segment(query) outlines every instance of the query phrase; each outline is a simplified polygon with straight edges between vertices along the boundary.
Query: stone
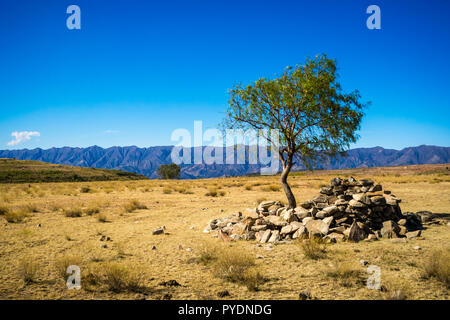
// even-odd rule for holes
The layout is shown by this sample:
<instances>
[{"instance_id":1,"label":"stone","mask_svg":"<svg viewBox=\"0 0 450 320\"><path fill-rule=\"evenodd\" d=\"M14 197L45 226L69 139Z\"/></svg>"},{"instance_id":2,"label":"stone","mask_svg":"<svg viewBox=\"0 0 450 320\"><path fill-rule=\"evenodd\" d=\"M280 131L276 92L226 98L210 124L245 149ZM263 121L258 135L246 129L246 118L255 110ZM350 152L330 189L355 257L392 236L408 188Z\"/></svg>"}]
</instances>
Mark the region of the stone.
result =
<instances>
[{"instance_id":1,"label":"stone","mask_svg":"<svg viewBox=\"0 0 450 320\"><path fill-rule=\"evenodd\" d=\"M293 222L292 223L291 221L290 226L292 226L292 230L293 232L297 230L301 227L303 227L303 224L301 222L295 221Z\"/></svg>"},{"instance_id":2,"label":"stone","mask_svg":"<svg viewBox=\"0 0 450 320\"><path fill-rule=\"evenodd\" d=\"M269 239L271 235L272 231L270 230L266 230L262 233L260 241L258 242L262 243L266 243Z\"/></svg>"},{"instance_id":3,"label":"stone","mask_svg":"<svg viewBox=\"0 0 450 320\"><path fill-rule=\"evenodd\" d=\"M153 229L152 235L156 235L163 234L165 229L164 225L163 227L160 227L154 230Z\"/></svg>"},{"instance_id":4,"label":"stone","mask_svg":"<svg viewBox=\"0 0 450 320\"><path fill-rule=\"evenodd\" d=\"M307 217L302 220L303 225L307 225L305 224L309 222L310 221L311 221L315 219L312 217Z\"/></svg>"},{"instance_id":5,"label":"stone","mask_svg":"<svg viewBox=\"0 0 450 320\"><path fill-rule=\"evenodd\" d=\"M266 217L266 221L270 222L269 223L274 225L278 227L282 227L288 224L288 222L281 217L277 216L273 216L271 215Z\"/></svg>"},{"instance_id":6,"label":"stone","mask_svg":"<svg viewBox=\"0 0 450 320\"><path fill-rule=\"evenodd\" d=\"M355 220L349 229L348 234L348 239L351 241L358 242L363 240L366 238L366 234L363 229L361 229L358 225L356 221Z\"/></svg>"},{"instance_id":7,"label":"stone","mask_svg":"<svg viewBox=\"0 0 450 320\"><path fill-rule=\"evenodd\" d=\"M344 235L340 233L336 233L334 232L329 234L325 237L326 239L335 240L331 242L335 242L333 243L339 242L344 240Z\"/></svg>"},{"instance_id":8,"label":"stone","mask_svg":"<svg viewBox=\"0 0 450 320\"><path fill-rule=\"evenodd\" d=\"M338 177L334 178L333 178L330 183L331 187L335 187L341 185L342 181L342 179Z\"/></svg>"},{"instance_id":9,"label":"stone","mask_svg":"<svg viewBox=\"0 0 450 320\"><path fill-rule=\"evenodd\" d=\"M264 250L273 250L274 247L272 243L267 244L265 247L264 245Z\"/></svg>"},{"instance_id":10,"label":"stone","mask_svg":"<svg viewBox=\"0 0 450 320\"><path fill-rule=\"evenodd\" d=\"M302 219L308 216L312 216L311 215L310 211L302 207L296 207L294 210L294 212L298 219Z\"/></svg>"},{"instance_id":11,"label":"stone","mask_svg":"<svg viewBox=\"0 0 450 320\"><path fill-rule=\"evenodd\" d=\"M386 198L382 196L376 196L371 198L371 203L372 201L373 205L377 206L378 205L385 205L386 203Z\"/></svg>"},{"instance_id":12,"label":"stone","mask_svg":"<svg viewBox=\"0 0 450 320\"><path fill-rule=\"evenodd\" d=\"M234 235L238 235L239 236L243 234L247 231L248 228L246 224L244 223L235 223L233 227L231 232L233 236Z\"/></svg>"},{"instance_id":13,"label":"stone","mask_svg":"<svg viewBox=\"0 0 450 320\"><path fill-rule=\"evenodd\" d=\"M377 236L374 234L369 234L367 238L367 240L372 241L373 241L377 240Z\"/></svg>"},{"instance_id":14,"label":"stone","mask_svg":"<svg viewBox=\"0 0 450 320\"><path fill-rule=\"evenodd\" d=\"M245 212L244 213L244 217L249 217L255 219L257 219L259 216L257 212L256 213L256 208L252 209L247 208Z\"/></svg>"},{"instance_id":15,"label":"stone","mask_svg":"<svg viewBox=\"0 0 450 320\"><path fill-rule=\"evenodd\" d=\"M251 230L256 232L263 231L267 229L267 225L255 225L251 227Z\"/></svg>"},{"instance_id":16,"label":"stone","mask_svg":"<svg viewBox=\"0 0 450 320\"><path fill-rule=\"evenodd\" d=\"M366 206L365 204L354 199L353 199L349 201L349 206L353 208L365 208Z\"/></svg>"},{"instance_id":17,"label":"stone","mask_svg":"<svg viewBox=\"0 0 450 320\"><path fill-rule=\"evenodd\" d=\"M308 234L315 236L318 235L324 236L328 234L329 228L328 224L324 222L321 220L309 220L305 225Z\"/></svg>"},{"instance_id":18,"label":"stone","mask_svg":"<svg viewBox=\"0 0 450 320\"><path fill-rule=\"evenodd\" d=\"M371 192L383 191L382 190L382 186L379 184L373 186L368 190Z\"/></svg>"},{"instance_id":19,"label":"stone","mask_svg":"<svg viewBox=\"0 0 450 320\"><path fill-rule=\"evenodd\" d=\"M338 226L340 227L330 228L329 231L330 233L334 233L332 232L343 234L344 230L345 232L345 227L343 226Z\"/></svg>"},{"instance_id":20,"label":"stone","mask_svg":"<svg viewBox=\"0 0 450 320\"><path fill-rule=\"evenodd\" d=\"M305 209L310 209L313 205L312 201L308 200L309 201L306 201L300 204L301 207Z\"/></svg>"},{"instance_id":21,"label":"stone","mask_svg":"<svg viewBox=\"0 0 450 320\"><path fill-rule=\"evenodd\" d=\"M330 227L332 223L334 218L332 216L330 217L324 218L322 221L328 225L328 227Z\"/></svg>"},{"instance_id":22,"label":"stone","mask_svg":"<svg viewBox=\"0 0 450 320\"><path fill-rule=\"evenodd\" d=\"M315 197L311 200L317 205L319 203L326 203L327 201L327 197L325 195L321 194L321 195Z\"/></svg>"},{"instance_id":23,"label":"stone","mask_svg":"<svg viewBox=\"0 0 450 320\"><path fill-rule=\"evenodd\" d=\"M361 259L360 262L361 265L364 266L368 265L369 262L365 260Z\"/></svg>"},{"instance_id":24,"label":"stone","mask_svg":"<svg viewBox=\"0 0 450 320\"><path fill-rule=\"evenodd\" d=\"M413 249L416 250L421 250L421 247L419 246L414 246Z\"/></svg>"},{"instance_id":25,"label":"stone","mask_svg":"<svg viewBox=\"0 0 450 320\"><path fill-rule=\"evenodd\" d=\"M407 238L410 239L418 237L421 235L421 230L416 230L418 231L407 232L406 235Z\"/></svg>"},{"instance_id":26,"label":"stone","mask_svg":"<svg viewBox=\"0 0 450 320\"><path fill-rule=\"evenodd\" d=\"M293 232L293 227L292 225L288 225L283 227L282 228L280 232L281 235L285 235L290 233Z\"/></svg>"},{"instance_id":27,"label":"stone","mask_svg":"<svg viewBox=\"0 0 450 320\"><path fill-rule=\"evenodd\" d=\"M282 216L282 217L286 222L290 223L294 221L297 221L297 217L298 216L294 215L294 210L292 209L288 209L290 210L286 210L286 211Z\"/></svg>"},{"instance_id":28,"label":"stone","mask_svg":"<svg viewBox=\"0 0 450 320\"><path fill-rule=\"evenodd\" d=\"M292 239L296 239L302 237L305 233L306 235L306 230L305 226L301 225L303 226L298 227L300 228L298 229L293 233L292 238Z\"/></svg>"},{"instance_id":29,"label":"stone","mask_svg":"<svg viewBox=\"0 0 450 320\"><path fill-rule=\"evenodd\" d=\"M397 238L399 233L400 229L397 224L393 221L392 220L388 220L383 222L383 226L381 230L380 230L382 238Z\"/></svg>"},{"instance_id":30,"label":"stone","mask_svg":"<svg viewBox=\"0 0 450 320\"><path fill-rule=\"evenodd\" d=\"M280 232L277 230L273 230L275 231L272 231L271 235L268 241L270 243L275 243L279 241L280 237Z\"/></svg>"},{"instance_id":31,"label":"stone","mask_svg":"<svg viewBox=\"0 0 450 320\"><path fill-rule=\"evenodd\" d=\"M327 195L329 196L333 194L333 192L332 188L327 187L323 187L320 189L320 193L323 194Z\"/></svg>"},{"instance_id":32,"label":"stone","mask_svg":"<svg viewBox=\"0 0 450 320\"><path fill-rule=\"evenodd\" d=\"M282 209L282 206L277 204L271 206L266 210L270 213L268 214L277 214L277 212L281 207Z\"/></svg>"},{"instance_id":33,"label":"stone","mask_svg":"<svg viewBox=\"0 0 450 320\"><path fill-rule=\"evenodd\" d=\"M225 297L230 296L230 293L226 290L222 291L219 291L217 294L218 297L221 298Z\"/></svg>"},{"instance_id":34,"label":"stone","mask_svg":"<svg viewBox=\"0 0 450 320\"><path fill-rule=\"evenodd\" d=\"M401 219L396 223L400 226L405 226L407 222L407 220L405 219Z\"/></svg>"},{"instance_id":35,"label":"stone","mask_svg":"<svg viewBox=\"0 0 450 320\"><path fill-rule=\"evenodd\" d=\"M393 238L389 240L392 242L395 243L405 243L408 241L404 238Z\"/></svg>"}]
</instances>

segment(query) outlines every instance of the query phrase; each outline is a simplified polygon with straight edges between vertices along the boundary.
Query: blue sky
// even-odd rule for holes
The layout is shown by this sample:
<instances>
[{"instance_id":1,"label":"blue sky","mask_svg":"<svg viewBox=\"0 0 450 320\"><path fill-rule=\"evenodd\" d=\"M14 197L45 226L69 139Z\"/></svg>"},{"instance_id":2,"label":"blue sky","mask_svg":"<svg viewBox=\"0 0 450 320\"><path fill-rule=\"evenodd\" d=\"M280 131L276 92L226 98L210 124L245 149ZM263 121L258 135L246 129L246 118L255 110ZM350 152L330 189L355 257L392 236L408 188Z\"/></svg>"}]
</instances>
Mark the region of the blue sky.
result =
<instances>
[{"instance_id":1,"label":"blue sky","mask_svg":"<svg viewBox=\"0 0 450 320\"><path fill-rule=\"evenodd\" d=\"M227 106L228 91L234 84L251 82L261 77L272 77L282 72L286 66L302 63L305 58L324 53L338 61L343 88L347 91L359 89L365 101L372 102L362 123L361 138L354 147L380 146L397 149L423 144L450 146L449 50L450 44L450 1L443 0L411 1L346 0L288 1L213 1L186 0L182 1L26 0L1 0L0 5L0 149L43 148L70 146L82 147L97 145L102 147L136 145L142 147L173 144L171 134L177 127L192 130L194 120L202 120L204 129L216 127L223 117ZM81 9L81 30L68 30L66 26L66 7L76 3ZM381 9L381 30L369 30L366 26L366 7L376 3ZM6 145L13 139L12 132L39 132L20 144Z\"/></svg>"}]
</instances>

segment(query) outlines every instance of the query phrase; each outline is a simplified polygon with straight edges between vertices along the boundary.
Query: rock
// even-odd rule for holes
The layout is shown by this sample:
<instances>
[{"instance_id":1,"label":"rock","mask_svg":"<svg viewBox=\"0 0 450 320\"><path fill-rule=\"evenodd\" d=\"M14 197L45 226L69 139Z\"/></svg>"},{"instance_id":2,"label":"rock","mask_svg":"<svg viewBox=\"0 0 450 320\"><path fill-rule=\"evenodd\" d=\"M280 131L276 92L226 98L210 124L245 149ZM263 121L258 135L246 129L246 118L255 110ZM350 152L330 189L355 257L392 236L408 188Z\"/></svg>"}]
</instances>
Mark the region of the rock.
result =
<instances>
[{"instance_id":1,"label":"rock","mask_svg":"<svg viewBox=\"0 0 450 320\"><path fill-rule=\"evenodd\" d=\"M280 239L280 232L277 230L273 230L275 231L272 231L271 235L268 241L270 243L275 243L279 241Z\"/></svg>"},{"instance_id":2,"label":"rock","mask_svg":"<svg viewBox=\"0 0 450 320\"><path fill-rule=\"evenodd\" d=\"M302 219L306 217L311 216L311 215L310 211L302 207L298 207L294 209L294 213L297 217L298 219Z\"/></svg>"},{"instance_id":3,"label":"rock","mask_svg":"<svg viewBox=\"0 0 450 320\"><path fill-rule=\"evenodd\" d=\"M311 221L315 219L312 217L307 217L302 220L303 225L307 225L305 224L309 222L310 221Z\"/></svg>"},{"instance_id":4,"label":"rock","mask_svg":"<svg viewBox=\"0 0 450 320\"><path fill-rule=\"evenodd\" d=\"M273 250L274 247L273 244L270 243L265 246L264 247L265 250Z\"/></svg>"},{"instance_id":5,"label":"rock","mask_svg":"<svg viewBox=\"0 0 450 320\"><path fill-rule=\"evenodd\" d=\"M405 236L407 232L407 228L404 226L399 226L399 230L398 235L401 236Z\"/></svg>"},{"instance_id":6,"label":"rock","mask_svg":"<svg viewBox=\"0 0 450 320\"><path fill-rule=\"evenodd\" d=\"M365 260L361 259L360 262L361 265L364 266L368 265L369 262Z\"/></svg>"},{"instance_id":7,"label":"rock","mask_svg":"<svg viewBox=\"0 0 450 320\"><path fill-rule=\"evenodd\" d=\"M239 236L243 234L247 231L248 228L246 224L242 223L235 223L233 227L231 232L235 235L239 235Z\"/></svg>"},{"instance_id":8,"label":"rock","mask_svg":"<svg viewBox=\"0 0 450 320\"><path fill-rule=\"evenodd\" d=\"M432 221L434 218L433 213L429 211L420 211L415 213L421 218L421 222L424 223L426 223Z\"/></svg>"},{"instance_id":9,"label":"rock","mask_svg":"<svg viewBox=\"0 0 450 320\"><path fill-rule=\"evenodd\" d=\"M255 219L257 219L259 216L257 212L256 213L256 208L254 209L250 209L248 207L244 213L244 217L249 217Z\"/></svg>"},{"instance_id":10,"label":"rock","mask_svg":"<svg viewBox=\"0 0 450 320\"><path fill-rule=\"evenodd\" d=\"M153 230L152 234L155 235L163 234L165 229L164 225L163 227L160 227L154 230Z\"/></svg>"},{"instance_id":11,"label":"rock","mask_svg":"<svg viewBox=\"0 0 450 320\"><path fill-rule=\"evenodd\" d=\"M327 203L327 197L325 195L321 194L322 195L317 196L312 199L313 203L317 205L319 203Z\"/></svg>"},{"instance_id":12,"label":"rock","mask_svg":"<svg viewBox=\"0 0 450 320\"><path fill-rule=\"evenodd\" d=\"M230 296L230 293L226 290L222 291L219 291L217 294L218 297L221 298L225 297Z\"/></svg>"},{"instance_id":13,"label":"rock","mask_svg":"<svg viewBox=\"0 0 450 320\"><path fill-rule=\"evenodd\" d=\"M305 226L302 225L293 233L292 238L292 239L296 239L302 237L305 233L306 235L306 230Z\"/></svg>"},{"instance_id":14,"label":"rock","mask_svg":"<svg viewBox=\"0 0 450 320\"><path fill-rule=\"evenodd\" d=\"M344 235L340 233L336 233L334 232L329 234L324 238L330 239L330 241L335 243L338 242L343 241L344 239Z\"/></svg>"},{"instance_id":15,"label":"rock","mask_svg":"<svg viewBox=\"0 0 450 320\"><path fill-rule=\"evenodd\" d=\"M366 238L366 234L363 229L361 229L358 225L356 221L355 220L349 229L348 234L348 239L351 241L358 242L363 240Z\"/></svg>"},{"instance_id":16,"label":"rock","mask_svg":"<svg viewBox=\"0 0 450 320\"><path fill-rule=\"evenodd\" d=\"M288 224L288 222L281 217L277 216L276 216L271 215L266 217L266 221L270 222L269 223L274 225L278 227L282 227Z\"/></svg>"},{"instance_id":17,"label":"rock","mask_svg":"<svg viewBox=\"0 0 450 320\"><path fill-rule=\"evenodd\" d=\"M329 228L328 224L324 222L321 220L309 220L305 225L308 234L315 236L318 235L325 236L328 234Z\"/></svg>"},{"instance_id":18,"label":"rock","mask_svg":"<svg viewBox=\"0 0 450 320\"><path fill-rule=\"evenodd\" d=\"M300 292L299 295L299 300L311 300L312 298L312 297L309 291L304 291L306 292Z\"/></svg>"},{"instance_id":19,"label":"rock","mask_svg":"<svg viewBox=\"0 0 450 320\"><path fill-rule=\"evenodd\" d=\"M275 215L279 209L284 208L280 205L275 204L275 205L270 206L267 210L269 213L270 214Z\"/></svg>"},{"instance_id":20,"label":"rock","mask_svg":"<svg viewBox=\"0 0 450 320\"><path fill-rule=\"evenodd\" d=\"M251 230L256 232L263 231L267 229L267 225L255 225L251 227Z\"/></svg>"},{"instance_id":21,"label":"rock","mask_svg":"<svg viewBox=\"0 0 450 320\"><path fill-rule=\"evenodd\" d=\"M354 199L353 199L349 201L349 206L353 208L363 208L368 207L365 204Z\"/></svg>"},{"instance_id":22,"label":"rock","mask_svg":"<svg viewBox=\"0 0 450 320\"><path fill-rule=\"evenodd\" d=\"M312 207L313 203L314 202L307 200L309 201L306 201L300 204L301 207L305 209L310 209Z\"/></svg>"},{"instance_id":23,"label":"rock","mask_svg":"<svg viewBox=\"0 0 450 320\"><path fill-rule=\"evenodd\" d=\"M266 230L262 233L260 241L258 242L262 243L266 243L269 239L271 235L272 231L270 230Z\"/></svg>"},{"instance_id":24,"label":"rock","mask_svg":"<svg viewBox=\"0 0 450 320\"><path fill-rule=\"evenodd\" d=\"M338 177L334 178L333 178L330 183L331 187L335 187L341 185L342 181L342 179Z\"/></svg>"},{"instance_id":25,"label":"rock","mask_svg":"<svg viewBox=\"0 0 450 320\"><path fill-rule=\"evenodd\" d=\"M269 208L274 205L278 205L281 206L281 203L278 201L262 201L258 206L258 210L261 211L268 211Z\"/></svg>"},{"instance_id":26,"label":"rock","mask_svg":"<svg viewBox=\"0 0 450 320\"><path fill-rule=\"evenodd\" d=\"M240 235L236 234L231 234L230 237L233 241L237 241L240 240L241 236L240 238Z\"/></svg>"},{"instance_id":27,"label":"rock","mask_svg":"<svg viewBox=\"0 0 450 320\"><path fill-rule=\"evenodd\" d=\"M290 233L293 232L293 226L291 225L287 225L283 227L282 228L280 232L281 235L285 235Z\"/></svg>"},{"instance_id":28,"label":"rock","mask_svg":"<svg viewBox=\"0 0 450 320\"><path fill-rule=\"evenodd\" d=\"M301 222L295 221L293 222L292 223L291 221L290 226L292 226L292 232L294 232L300 228L301 227L303 227L303 224Z\"/></svg>"},{"instance_id":29,"label":"rock","mask_svg":"<svg viewBox=\"0 0 450 320\"><path fill-rule=\"evenodd\" d=\"M168 281L164 281L159 283L158 285L161 286L170 287L174 287L181 286L181 284L180 284L175 280L170 280Z\"/></svg>"},{"instance_id":30,"label":"rock","mask_svg":"<svg viewBox=\"0 0 450 320\"><path fill-rule=\"evenodd\" d=\"M421 247L419 246L414 246L413 249L416 250L421 250Z\"/></svg>"},{"instance_id":31,"label":"rock","mask_svg":"<svg viewBox=\"0 0 450 320\"><path fill-rule=\"evenodd\" d=\"M320 193L323 194L327 195L329 196L333 194L333 192L332 188L327 187L323 187L320 189Z\"/></svg>"},{"instance_id":32,"label":"rock","mask_svg":"<svg viewBox=\"0 0 450 320\"><path fill-rule=\"evenodd\" d=\"M372 241L373 241L377 240L377 236L374 234L369 234L367 238L367 240Z\"/></svg>"},{"instance_id":33,"label":"rock","mask_svg":"<svg viewBox=\"0 0 450 320\"><path fill-rule=\"evenodd\" d=\"M382 238L397 238L399 233L400 229L397 224L393 221L392 220L388 220L383 222L383 226L381 230L380 230Z\"/></svg>"},{"instance_id":34,"label":"rock","mask_svg":"<svg viewBox=\"0 0 450 320\"><path fill-rule=\"evenodd\" d=\"M194 250L191 248L187 248L186 250L187 252L191 252Z\"/></svg>"},{"instance_id":35,"label":"rock","mask_svg":"<svg viewBox=\"0 0 450 320\"><path fill-rule=\"evenodd\" d=\"M154 250L156 250L156 246L153 245L151 249Z\"/></svg>"},{"instance_id":36,"label":"rock","mask_svg":"<svg viewBox=\"0 0 450 320\"><path fill-rule=\"evenodd\" d=\"M322 221L328 225L329 228L332 223L334 218L332 216L330 217L324 218Z\"/></svg>"},{"instance_id":37,"label":"rock","mask_svg":"<svg viewBox=\"0 0 450 320\"><path fill-rule=\"evenodd\" d=\"M297 221L297 218L295 214L294 216L294 210L292 209L288 209L290 210L286 210L286 211L282 216L282 217L286 222L290 223L294 221Z\"/></svg>"},{"instance_id":38,"label":"rock","mask_svg":"<svg viewBox=\"0 0 450 320\"><path fill-rule=\"evenodd\" d=\"M421 235L421 230L416 230L418 231L407 232L406 235L407 238L410 239L418 237Z\"/></svg>"},{"instance_id":39,"label":"rock","mask_svg":"<svg viewBox=\"0 0 450 320\"><path fill-rule=\"evenodd\" d=\"M332 232L343 234L344 230L345 232L345 227L343 226L338 226L340 227L330 228L329 231L330 233L334 233Z\"/></svg>"},{"instance_id":40,"label":"rock","mask_svg":"<svg viewBox=\"0 0 450 320\"><path fill-rule=\"evenodd\" d=\"M401 219L396 223L400 226L405 226L407 222L407 220L405 219Z\"/></svg>"},{"instance_id":41,"label":"rock","mask_svg":"<svg viewBox=\"0 0 450 320\"><path fill-rule=\"evenodd\" d=\"M386 198L382 196L375 196L377 197L373 197L370 199L373 205L385 205L386 203Z\"/></svg>"}]
</instances>

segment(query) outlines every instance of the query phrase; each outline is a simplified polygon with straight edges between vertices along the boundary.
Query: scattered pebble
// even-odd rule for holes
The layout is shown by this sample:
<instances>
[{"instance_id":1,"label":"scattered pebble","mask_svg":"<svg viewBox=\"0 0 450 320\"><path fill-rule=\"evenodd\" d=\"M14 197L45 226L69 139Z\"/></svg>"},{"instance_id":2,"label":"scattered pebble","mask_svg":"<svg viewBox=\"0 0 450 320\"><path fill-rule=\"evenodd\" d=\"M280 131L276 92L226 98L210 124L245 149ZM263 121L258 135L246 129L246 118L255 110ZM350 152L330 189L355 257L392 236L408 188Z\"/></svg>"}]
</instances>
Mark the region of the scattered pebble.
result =
<instances>
[{"instance_id":1,"label":"scattered pebble","mask_svg":"<svg viewBox=\"0 0 450 320\"><path fill-rule=\"evenodd\" d=\"M419 246L414 246L413 249L416 250L421 250L421 247Z\"/></svg>"}]
</instances>

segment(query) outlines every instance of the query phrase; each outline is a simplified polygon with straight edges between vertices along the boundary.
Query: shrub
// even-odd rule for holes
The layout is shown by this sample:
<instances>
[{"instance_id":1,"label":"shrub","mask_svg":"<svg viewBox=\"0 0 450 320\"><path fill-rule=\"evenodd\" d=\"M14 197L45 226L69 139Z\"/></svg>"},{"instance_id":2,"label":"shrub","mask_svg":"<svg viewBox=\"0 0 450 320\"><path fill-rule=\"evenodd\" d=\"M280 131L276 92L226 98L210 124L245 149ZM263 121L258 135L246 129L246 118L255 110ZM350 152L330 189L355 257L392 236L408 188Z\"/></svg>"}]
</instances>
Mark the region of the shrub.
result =
<instances>
[{"instance_id":1,"label":"shrub","mask_svg":"<svg viewBox=\"0 0 450 320\"><path fill-rule=\"evenodd\" d=\"M357 283L357 282L362 280L361 271L349 263L339 263L326 272L327 276L334 279L341 285L345 287L350 287Z\"/></svg>"},{"instance_id":2,"label":"shrub","mask_svg":"<svg viewBox=\"0 0 450 320\"><path fill-rule=\"evenodd\" d=\"M173 163L172 163L168 165L162 165L158 168L157 172L158 176L162 179L179 179L180 175L181 168L180 166Z\"/></svg>"},{"instance_id":3,"label":"shrub","mask_svg":"<svg viewBox=\"0 0 450 320\"><path fill-rule=\"evenodd\" d=\"M205 194L206 196L217 197L218 193L217 189L215 188L209 188L207 193Z\"/></svg>"},{"instance_id":4,"label":"shrub","mask_svg":"<svg viewBox=\"0 0 450 320\"><path fill-rule=\"evenodd\" d=\"M81 187L80 192L83 193L88 193L92 191L92 189L88 186L83 186L85 187Z\"/></svg>"},{"instance_id":5,"label":"shrub","mask_svg":"<svg viewBox=\"0 0 450 320\"><path fill-rule=\"evenodd\" d=\"M246 184L245 189L249 191L252 190L252 185L247 185Z\"/></svg>"},{"instance_id":6,"label":"shrub","mask_svg":"<svg viewBox=\"0 0 450 320\"><path fill-rule=\"evenodd\" d=\"M147 209L147 206L146 206L142 204L137 200L133 200L128 203L124 205L124 208L126 212L130 213L136 211L134 210L143 209Z\"/></svg>"},{"instance_id":7,"label":"shrub","mask_svg":"<svg viewBox=\"0 0 450 320\"><path fill-rule=\"evenodd\" d=\"M68 217L74 218L77 217L81 217L82 215L82 210L79 208L73 208L71 209L65 209L64 212L65 216Z\"/></svg>"},{"instance_id":8,"label":"shrub","mask_svg":"<svg viewBox=\"0 0 450 320\"><path fill-rule=\"evenodd\" d=\"M108 221L108 218L106 214L102 213L100 213L97 217L98 222L100 222L104 223Z\"/></svg>"},{"instance_id":9,"label":"shrub","mask_svg":"<svg viewBox=\"0 0 450 320\"><path fill-rule=\"evenodd\" d=\"M38 207L34 204L28 204L23 207L23 211L29 213L35 213L39 212L39 211Z\"/></svg>"},{"instance_id":10,"label":"shrub","mask_svg":"<svg viewBox=\"0 0 450 320\"><path fill-rule=\"evenodd\" d=\"M171 194L172 193L172 189L168 187L164 187L163 189L163 193L166 194Z\"/></svg>"},{"instance_id":11,"label":"shrub","mask_svg":"<svg viewBox=\"0 0 450 320\"><path fill-rule=\"evenodd\" d=\"M270 186L266 186L262 188L263 191L270 192L275 192L280 191L280 187L277 185L268 185Z\"/></svg>"},{"instance_id":12,"label":"shrub","mask_svg":"<svg viewBox=\"0 0 450 320\"><path fill-rule=\"evenodd\" d=\"M21 222L28 216L26 212L22 211L8 211L4 216L8 223L19 223Z\"/></svg>"},{"instance_id":13,"label":"shrub","mask_svg":"<svg viewBox=\"0 0 450 320\"><path fill-rule=\"evenodd\" d=\"M258 290L258 287L264 280L258 270L257 270L254 257L249 255L245 252L236 251L235 249L227 249L225 250L220 250L220 254L217 255L217 259L214 265L214 273L219 277L228 281L238 283L246 286L250 291L254 291Z\"/></svg>"},{"instance_id":14,"label":"shrub","mask_svg":"<svg viewBox=\"0 0 450 320\"><path fill-rule=\"evenodd\" d=\"M65 256L60 258L56 260L55 265L55 267L59 275L65 280L71 275L67 273L67 268L72 265L80 266L81 262L81 258L77 256L73 255L71 256Z\"/></svg>"},{"instance_id":15,"label":"shrub","mask_svg":"<svg viewBox=\"0 0 450 320\"><path fill-rule=\"evenodd\" d=\"M311 239L299 239L298 242L303 253L305 257L310 258L308 259L316 260L324 258L326 255L326 243L324 243L322 239L314 237L309 238Z\"/></svg>"},{"instance_id":16,"label":"shrub","mask_svg":"<svg viewBox=\"0 0 450 320\"><path fill-rule=\"evenodd\" d=\"M0 206L0 217L1 215L5 215L9 212L9 208L7 206L1 205Z\"/></svg>"},{"instance_id":17,"label":"shrub","mask_svg":"<svg viewBox=\"0 0 450 320\"><path fill-rule=\"evenodd\" d=\"M423 262L422 270L423 269L422 273L422 277L426 279L430 278L434 278L439 281L443 283L448 288L450 288L450 251L441 249L442 250L436 250L432 251L431 256Z\"/></svg>"},{"instance_id":18,"label":"shrub","mask_svg":"<svg viewBox=\"0 0 450 320\"><path fill-rule=\"evenodd\" d=\"M86 209L85 212L86 214L90 216L91 215L97 214L100 213L100 209L97 207L90 207Z\"/></svg>"},{"instance_id":19,"label":"shrub","mask_svg":"<svg viewBox=\"0 0 450 320\"><path fill-rule=\"evenodd\" d=\"M139 292L143 289L142 282L142 275L138 273L132 272L124 265L114 264L107 264L104 269L104 282L108 287L108 289L114 292L122 292L124 291Z\"/></svg>"},{"instance_id":20,"label":"shrub","mask_svg":"<svg viewBox=\"0 0 450 320\"><path fill-rule=\"evenodd\" d=\"M36 264L32 259L27 258L20 261L19 270L20 276L26 285L34 281L38 268Z\"/></svg>"}]
</instances>

